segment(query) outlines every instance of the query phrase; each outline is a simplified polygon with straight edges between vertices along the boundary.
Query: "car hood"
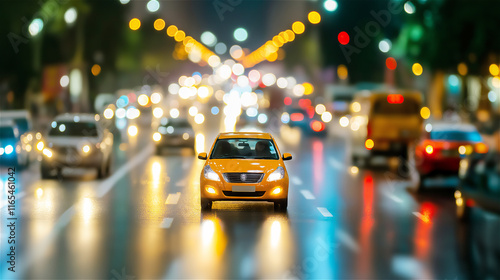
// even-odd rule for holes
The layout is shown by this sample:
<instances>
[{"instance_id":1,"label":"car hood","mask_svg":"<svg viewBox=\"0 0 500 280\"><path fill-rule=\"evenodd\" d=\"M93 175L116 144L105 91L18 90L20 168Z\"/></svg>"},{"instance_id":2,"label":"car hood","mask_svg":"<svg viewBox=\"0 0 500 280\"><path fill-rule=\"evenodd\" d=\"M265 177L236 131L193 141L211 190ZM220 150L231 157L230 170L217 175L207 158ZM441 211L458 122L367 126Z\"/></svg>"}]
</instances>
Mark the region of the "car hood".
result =
<instances>
[{"instance_id":1,"label":"car hood","mask_svg":"<svg viewBox=\"0 0 500 280\"><path fill-rule=\"evenodd\" d=\"M71 146L78 147L87 144L94 144L94 145L100 142L99 138L95 137L64 137L66 136L50 137L50 136L45 138L46 146Z\"/></svg>"},{"instance_id":2,"label":"car hood","mask_svg":"<svg viewBox=\"0 0 500 280\"><path fill-rule=\"evenodd\" d=\"M274 171L279 166L285 167L281 160L264 160L260 159L256 160L248 159L211 159L206 162L214 171L219 173L234 172L238 172L259 173L263 173L268 174Z\"/></svg>"}]
</instances>

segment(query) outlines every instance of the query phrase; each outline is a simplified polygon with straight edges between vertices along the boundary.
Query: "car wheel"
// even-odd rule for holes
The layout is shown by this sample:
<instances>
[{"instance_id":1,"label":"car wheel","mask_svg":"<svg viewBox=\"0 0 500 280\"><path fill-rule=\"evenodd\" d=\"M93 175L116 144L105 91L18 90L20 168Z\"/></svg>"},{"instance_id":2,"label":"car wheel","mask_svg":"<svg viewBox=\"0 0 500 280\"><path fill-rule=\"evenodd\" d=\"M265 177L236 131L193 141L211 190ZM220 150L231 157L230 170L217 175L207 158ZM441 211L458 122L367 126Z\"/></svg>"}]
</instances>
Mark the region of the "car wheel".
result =
<instances>
[{"instance_id":1,"label":"car wheel","mask_svg":"<svg viewBox=\"0 0 500 280\"><path fill-rule=\"evenodd\" d=\"M416 191L420 193L424 191L425 189L424 183L427 178L427 176L423 174L419 174L419 181L417 185Z\"/></svg>"},{"instance_id":2,"label":"car wheel","mask_svg":"<svg viewBox=\"0 0 500 280\"><path fill-rule=\"evenodd\" d=\"M278 200L274 202L274 210L277 211L286 212L287 210L288 200L287 198L285 199Z\"/></svg>"},{"instance_id":3,"label":"car wheel","mask_svg":"<svg viewBox=\"0 0 500 280\"><path fill-rule=\"evenodd\" d=\"M459 198L462 199L461 203L456 203L456 214L459 221L463 223L467 223L469 221L471 209L466 204L466 202L464 198L463 197Z\"/></svg>"},{"instance_id":4,"label":"car wheel","mask_svg":"<svg viewBox=\"0 0 500 280\"><path fill-rule=\"evenodd\" d=\"M106 163L102 163L97 169L97 178L101 179L105 177L106 175Z\"/></svg>"},{"instance_id":5,"label":"car wheel","mask_svg":"<svg viewBox=\"0 0 500 280\"><path fill-rule=\"evenodd\" d=\"M208 211L212 209L212 201L208 199L203 199L202 197L201 202L201 207L202 211Z\"/></svg>"},{"instance_id":6,"label":"car wheel","mask_svg":"<svg viewBox=\"0 0 500 280\"><path fill-rule=\"evenodd\" d=\"M41 166L41 175L42 179L51 179L55 177L56 176L51 175L52 169L50 166L42 161Z\"/></svg>"}]
</instances>

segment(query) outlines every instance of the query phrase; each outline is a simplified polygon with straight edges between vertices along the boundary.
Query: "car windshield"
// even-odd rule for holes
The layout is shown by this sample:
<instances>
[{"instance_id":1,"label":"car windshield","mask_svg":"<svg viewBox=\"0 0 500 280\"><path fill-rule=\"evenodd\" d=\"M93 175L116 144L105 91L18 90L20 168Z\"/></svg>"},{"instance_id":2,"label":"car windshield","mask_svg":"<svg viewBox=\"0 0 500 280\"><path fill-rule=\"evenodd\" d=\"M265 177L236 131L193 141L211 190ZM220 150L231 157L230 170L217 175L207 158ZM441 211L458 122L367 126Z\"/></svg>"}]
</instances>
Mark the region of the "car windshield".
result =
<instances>
[{"instance_id":1,"label":"car windshield","mask_svg":"<svg viewBox=\"0 0 500 280\"><path fill-rule=\"evenodd\" d=\"M18 128L19 132L19 134L23 134L30 130L28 120L25 118L17 118L13 120L16 124Z\"/></svg>"},{"instance_id":2,"label":"car windshield","mask_svg":"<svg viewBox=\"0 0 500 280\"><path fill-rule=\"evenodd\" d=\"M61 122L53 122L52 127L49 132L49 136L70 136L91 137L98 137L97 127L95 123L89 122L81 122L63 121Z\"/></svg>"},{"instance_id":3,"label":"car windshield","mask_svg":"<svg viewBox=\"0 0 500 280\"><path fill-rule=\"evenodd\" d=\"M399 104L395 103L389 103L385 97L379 99L374 103L373 110L373 114L388 115L418 115L420 109L418 104L416 101L409 98L405 98L403 102Z\"/></svg>"},{"instance_id":4,"label":"car windshield","mask_svg":"<svg viewBox=\"0 0 500 280\"><path fill-rule=\"evenodd\" d=\"M439 131L432 131L430 134L430 139L437 140L458 141L465 141L478 142L482 141L481 135L476 131L472 131L466 132L467 131L445 130L441 130Z\"/></svg>"},{"instance_id":5,"label":"car windshield","mask_svg":"<svg viewBox=\"0 0 500 280\"><path fill-rule=\"evenodd\" d=\"M215 143L214 148L211 155L211 159L232 159L236 158L240 159L270 159L275 160L279 159L277 151L273 141L266 139L258 139L238 138L233 139L220 139Z\"/></svg>"},{"instance_id":6,"label":"car windshield","mask_svg":"<svg viewBox=\"0 0 500 280\"><path fill-rule=\"evenodd\" d=\"M0 139L7 139L16 138L15 132L13 127L5 126L4 127L0 127Z\"/></svg>"}]
</instances>

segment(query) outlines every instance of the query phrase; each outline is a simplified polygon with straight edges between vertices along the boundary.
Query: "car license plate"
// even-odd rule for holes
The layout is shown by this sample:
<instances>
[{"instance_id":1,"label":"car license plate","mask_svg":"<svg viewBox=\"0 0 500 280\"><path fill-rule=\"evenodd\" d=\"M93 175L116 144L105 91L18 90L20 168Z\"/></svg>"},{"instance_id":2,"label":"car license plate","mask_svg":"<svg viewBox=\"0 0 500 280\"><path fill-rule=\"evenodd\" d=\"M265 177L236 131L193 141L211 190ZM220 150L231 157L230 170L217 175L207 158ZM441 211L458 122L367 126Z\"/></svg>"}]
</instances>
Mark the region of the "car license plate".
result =
<instances>
[{"instance_id":1,"label":"car license plate","mask_svg":"<svg viewBox=\"0 0 500 280\"><path fill-rule=\"evenodd\" d=\"M255 192L255 186L232 186L232 191L235 192Z\"/></svg>"}]
</instances>

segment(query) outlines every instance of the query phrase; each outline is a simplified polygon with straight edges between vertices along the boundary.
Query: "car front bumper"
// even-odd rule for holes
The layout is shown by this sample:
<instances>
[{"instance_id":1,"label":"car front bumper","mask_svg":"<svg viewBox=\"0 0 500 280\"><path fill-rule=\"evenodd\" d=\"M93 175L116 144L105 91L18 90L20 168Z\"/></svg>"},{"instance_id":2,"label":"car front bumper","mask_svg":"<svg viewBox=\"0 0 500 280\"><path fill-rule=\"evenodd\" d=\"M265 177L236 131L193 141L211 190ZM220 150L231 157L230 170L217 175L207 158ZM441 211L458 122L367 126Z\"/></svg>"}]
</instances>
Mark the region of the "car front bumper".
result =
<instances>
[{"instance_id":1,"label":"car front bumper","mask_svg":"<svg viewBox=\"0 0 500 280\"><path fill-rule=\"evenodd\" d=\"M213 201L220 201L224 200L229 201L233 200L242 201L246 200L249 201L274 201L288 198L288 177L286 177L281 180L271 182L263 181L253 184L229 183L223 180L219 181L214 181L206 179L202 174L200 181L200 190L201 198L205 199L209 199ZM244 188L247 187L255 187L255 191L233 191L233 187L237 188L240 187ZM272 192L278 188L282 189L279 193L275 194ZM208 189L212 188L216 193L210 193Z\"/></svg>"}]
</instances>

